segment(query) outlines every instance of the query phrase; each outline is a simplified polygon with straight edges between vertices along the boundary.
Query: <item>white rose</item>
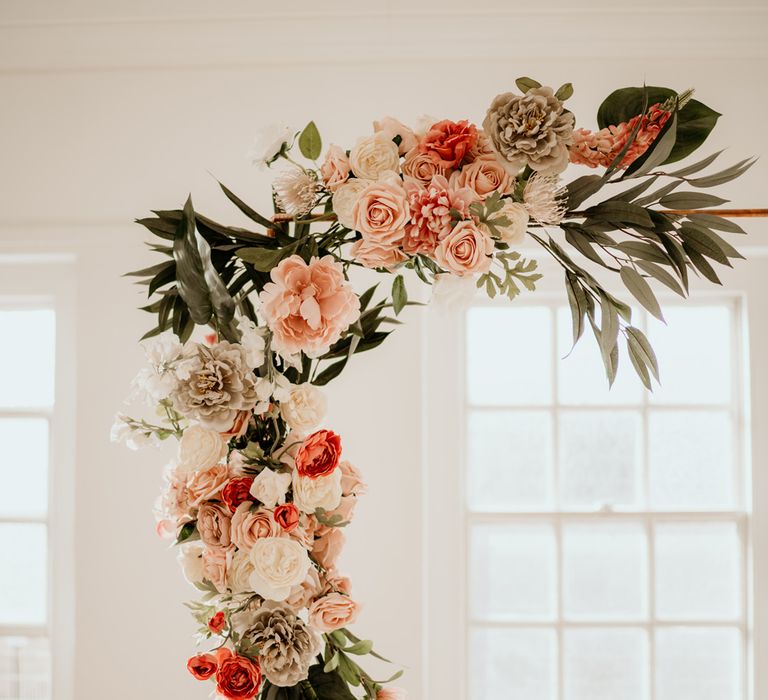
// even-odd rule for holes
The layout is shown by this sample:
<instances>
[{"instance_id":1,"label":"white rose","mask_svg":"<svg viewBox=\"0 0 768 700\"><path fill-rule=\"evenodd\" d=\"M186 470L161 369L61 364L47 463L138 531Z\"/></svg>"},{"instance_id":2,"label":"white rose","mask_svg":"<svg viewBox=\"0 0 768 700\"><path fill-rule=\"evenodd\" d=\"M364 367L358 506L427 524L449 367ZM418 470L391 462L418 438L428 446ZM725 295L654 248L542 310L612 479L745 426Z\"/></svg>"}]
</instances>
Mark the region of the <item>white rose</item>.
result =
<instances>
[{"instance_id":1,"label":"white rose","mask_svg":"<svg viewBox=\"0 0 768 700\"><path fill-rule=\"evenodd\" d=\"M250 559L249 553L243 550L237 550L234 555L230 566L227 573L227 580L228 586L232 593L235 594L246 592L250 590L250 577L254 570L253 564Z\"/></svg>"},{"instance_id":2,"label":"white rose","mask_svg":"<svg viewBox=\"0 0 768 700\"><path fill-rule=\"evenodd\" d=\"M267 600L282 601L289 597L292 588L304 581L311 563L306 549L293 539L281 537L259 538L254 544L249 555L254 568L249 581L252 590Z\"/></svg>"},{"instance_id":3,"label":"white rose","mask_svg":"<svg viewBox=\"0 0 768 700\"><path fill-rule=\"evenodd\" d=\"M176 558L182 568L185 579L191 584L201 583L204 579L203 562L203 557L204 545L198 541L181 544Z\"/></svg>"},{"instance_id":4,"label":"white rose","mask_svg":"<svg viewBox=\"0 0 768 700\"><path fill-rule=\"evenodd\" d=\"M525 206L521 203L515 202L510 199L505 199L502 209L496 214L492 218L504 216L511 222L508 226L496 226L501 240L511 245L518 245L524 242L529 220L529 215Z\"/></svg>"},{"instance_id":5,"label":"white rose","mask_svg":"<svg viewBox=\"0 0 768 700\"><path fill-rule=\"evenodd\" d=\"M444 309L462 308L470 304L477 292L476 281L472 276L462 277L448 273L436 274L432 287L431 301L436 307Z\"/></svg>"},{"instance_id":6,"label":"white rose","mask_svg":"<svg viewBox=\"0 0 768 700\"><path fill-rule=\"evenodd\" d=\"M356 178L350 180L335 191L332 199L333 209L337 216L339 223L350 229L354 229L354 219L353 210L361 192L374 182L374 180Z\"/></svg>"},{"instance_id":7,"label":"white rose","mask_svg":"<svg viewBox=\"0 0 768 700\"><path fill-rule=\"evenodd\" d=\"M261 130L256 136L253 147L249 150L249 157L254 165L260 166L268 166L276 159L286 144L290 144L294 138L295 130L286 125L278 124L274 124Z\"/></svg>"},{"instance_id":8,"label":"white rose","mask_svg":"<svg viewBox=\"0 0 768 700\"><path fill-rule=\"evenodd\" d=\"M276 472L266 467L255 477L250 490L250 494L268 508L273 508L278 504L284 503L286 493L292 478L290 473Z\"/></svg>"},{"instance_id":9,"label":"white rose","mask_svg":"<svg viewBox=\"0 0 768 700\"><path fill-rule=\"evenodd\" d=\"M244 318L239 321L237 327L241 334L240 344L244 347L246 354L246 361L251 369L255 369L261 367L265 360L265 351L266 345L262 330L256 326L253 322Z\"/></svg>"},{"instance_id":10,"label":"white rose","mask_svg":"<svg viewBox=\"0 0 768 700\"><path fill-rule=\"evenodd\" d=\"M280 404L280 413L287 424L292 430L302 433L308 433L313 428L317 426L323 418L327 409L327 403L325 395L316 387L309 383L305 383L291 388Z\"/></svg>"},{"instance_id":11,"label":"white rose","mask_svg":"<svg viewBox=\"0 0 768 700\"><path fill-rule=\"evenodd\" d=\"M341 483L342 475L341 470L337 468L330 475L313 478L302 476L296 471L293 476L293 502L302 512L313 514L318 507L330 511L336 509L340 504L342 496L342 487Z\"/></svg>"},{"instance_id":12,"label":"white rose","mask_svg":"<svg viewBox=\"0 0 768 700\"><path fill-rule=\"evenodd\" d=\"M399 155L397 146L384 132L380 132L360 139L350 153L349 160L352 171L357 178L376 179L386 171L399 171Z\"/></svg>"},{"instance_id":13,"label":"white rose","mask_svg":"<svg viewBox=\"0 0 768 700\"><path fill-rule=\"evenodd\" d=\"M193 425L185 430L179 443L177 459L177 471L181 474L187 474L212 467L220 462L227 455L227 444L218 432L199 425Z\"/></svg>"}]
</instances>

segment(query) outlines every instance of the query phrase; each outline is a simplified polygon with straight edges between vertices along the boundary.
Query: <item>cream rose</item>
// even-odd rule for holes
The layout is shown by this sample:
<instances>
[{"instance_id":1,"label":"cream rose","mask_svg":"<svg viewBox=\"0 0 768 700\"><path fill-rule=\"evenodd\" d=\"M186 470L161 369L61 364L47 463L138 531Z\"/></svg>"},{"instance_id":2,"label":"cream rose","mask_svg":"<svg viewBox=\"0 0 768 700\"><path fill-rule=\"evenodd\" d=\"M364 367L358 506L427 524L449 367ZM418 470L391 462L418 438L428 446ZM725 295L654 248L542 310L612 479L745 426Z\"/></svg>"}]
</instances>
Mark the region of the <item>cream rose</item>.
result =
<instances>
[{"instance_id":1,"label":"cream rose","mask_svg":"<svg viewBox=\"0 0 768 700\"><path fill-rule=\"evenodd\" d=\"M218 432L199 425L193 425L185 430L179 442L177 460L177 469L179 473L185 474L212 467L220 462L227 454L227 444Z\"/></svg>"},{"instance_id":2,"label":"cream rose","mask_svg":"<svg viewBox=\"0 0 768 700\"><path fill-rule=\"evenodd\" d=\"M341 483L342 475L341 469L335 469L328 475L314 478L300 475L296 470L293 475L293 494L294 504L305 513L311 514L315 512L317 508L322 508L328 511L334 510L341 503L342 489Z\"/></svg>"},{"instance_id":3,"label":"cream rose","mask_svg":"<svg viewBox=\"0 0 768 700\"><path fill-rule=\"evenodd\" d=\"M380 132L386 135L391 141L398 137L400 138L398 149L400 156L405 154L417 145L417 139L412 129L403 124L397 119L390 117L385 117L380 121L374 121L373 126L376 133Z\"/></svg>"},{"instance_id":4,"label":"cream rose","mask_svg":"<svg viewBox=\"0 0 768 700\"><path fill-rule=\"evenodd\" d=\"M519 245L523 243L526 235L529 218L528 212L524 204L512 201L511 199L505 199L503 207L494 217L502 216L506 217L511 223L506 226L496 226L500 236L500 240L511 245Z\"/></svg>"},{"instance_id":5,"label":"cream rose","mask_svg":"<svg viewBox=\"0 0 768 700\"><path fill-rule=\"evenodd\" d=\"M461 221L452 230L438 245L435 252L435 260L448 272L461 276L487 272L491 263L490 256L494 249L493 241L488 234L481 230L471 221Z\"/></svg>"},{"instance_id":6,"label":"cream rose","mask_svg":"<svg viewBox=\"0 0 768 700\"><path fill-rule=\"evenodd\" d=\"M253 564L247 551L239 550L233 555L231 564L227 573L227 584L232 593L236 594L246 592L250 590L250 577L254 569Z\"/></svg>"},{"instance_id":7,"label":"cream rose","mask_svg":"<svg viewBox=\"0 0 768 700\"><path fill-rule=\"evenodd\" d=\"M350 152L349 160L352 171L356 177L375 180L386 171L399 171L399 157L398 148L392 140L383 132L379 132L370 136L361 138Z\"/></svg>"},{"instance_id":8,"label":"cream rose","mask_svg":"<svg viewBox=\"0 0 768 700\"><path fill-rule=\"evenodd\" d=\"M177 560L182 568L183 574L186 580L193 585L202 581L204 577L203 564L203 559L204 545L197 541L182 544L179 549Z\"/></svg>"},{"instance_id":9,"label":"cream rose","mask_svg":"<svg viewBox=\"0 0 768 700\"><path fill-rule=\"evenodd\" d=\"M268 508L273 508L277 505L285 502L285 496L288 488L291 483L291 474L286 472L276 472L266 467L255 477L251 486L250 493L254 498L262 503Z\"/></svg>"},{"instance_id":10,"label":"cream rose","mask_svg":"<svg viewBox=\"0 0 768 700\"><path fill-rule=\"evenodd\" d=\"M287 392L287 396L280 402L280 411L283 418L291 429L300 433L308 433L319 424L325 415L327 408L326 398L322 391L310 383L305 383L293 387Z\"/></svg>"},{"instance_id":11,"label":"cream rose","mask_svg":"<svg viewBox=\"0 0 768 700\"><path fill-rule=\"evenodd\" d=\"M311 563L306 549L293 539L278 537L269 537L255 541L250 553L250 558L254 568L249 580L252 590L267 600L282 601L289 597L293 588L305 580Z\"/></svg>"},{"instance_id":12,"label":"cream rose","mask_svg":"<svg viewBox=\"0 0 768 700\"><path fill-rule=\"evenodd\" d=\"M281 528L274 520L272 511L262 508L251 512L252 502L246 501L238 506L232 517L231 528L231 540L239 549L248 550L252 548L255 542L259 539L278 536L281 532Z\"/></svg>"},{"instance_id":13,"label":"cream rose","mask_svg":"<svg viewBox=\"0 0 768 700\"><path fill-rule=\"evenodd\" d=\"M347 228L351 229L355 229L354 218L354 207L362 191L375 182L374 180L357 178L348 181L337 189L333 195L332 199L333 209L337 216L338 221Z\"/></svg>"},{"instance_id":14,"label":"cream rose","mask_svg":"<svg viewBox=\"0 0 768 700\"><path fill-rule=\"evenodd\" d=\"M309 625L322 633L328 633L347 626L355 622L359 614L360 609L358 604L348 596L333 592L315 601L309 609Z\"/></svg>"}]
</instances>

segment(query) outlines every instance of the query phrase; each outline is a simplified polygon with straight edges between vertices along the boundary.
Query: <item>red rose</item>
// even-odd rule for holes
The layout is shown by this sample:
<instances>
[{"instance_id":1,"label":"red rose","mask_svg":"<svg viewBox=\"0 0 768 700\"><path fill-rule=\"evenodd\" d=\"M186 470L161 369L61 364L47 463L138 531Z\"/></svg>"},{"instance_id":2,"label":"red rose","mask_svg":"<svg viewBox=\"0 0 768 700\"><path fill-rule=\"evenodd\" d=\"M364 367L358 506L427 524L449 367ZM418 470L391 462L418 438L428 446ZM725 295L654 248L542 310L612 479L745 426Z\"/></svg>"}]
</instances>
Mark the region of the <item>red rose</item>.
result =
<instances>
[{"instance_id":1,"label":"red rose","mask_svg":"<svg viewBox=\"0 0 768 700\"><path fill-rule=\"evenodd\" d=\"M187 663L187 667L190 673L198 680L207 680L216 672L218 665L215 655L210 654L202 654L190 658Z\"/></svg>"},{"instance_id":2,"label":"red rose","mask_svg":"<svg viewBox=\"0 0 768 700\"><path fill-rule=\"evenodd\" d=\"M226 625L225 615L222 611L218 611L215 615L211 617L207 624L208 628L212 633L216 634L220 634L224 629Z\"/></svg>"},{"instance_id":3,"label":"red rose","mask_svg":"<svg viewBox=\"0 0 768 700\"><path fill-rule=\"evenodd\" d=\"M222 501L227 504L232 512L235 512L238 506L245 501L252 500L250 493L250 489L254 480L253 477L239 477L229 481L222 491L221 496Z\"/></svg>"},{"instance_id":4,"label":"red rose","mask_svg":"<svg viewBox=\"0 0 768 700\"><path fill-rule=\"evenodd\" d=\"M246 657L234 654L226 648L217 650L218 666L216 673L217 692L225 698L232 700L250 700L258 694L262 679L260 667L257 663Z\"/></svg>"},{"instance_id":5,"label":"red rose","mask_svg":"<svg viewBox=\"0 0 768 700\"><path fill-rule=\"evenodd\" d=\"M466 160L471 159L471 150L476 145L478 137L477 128L468 121L453 122L449 120L443 120L431 126L419 145L420 153L429 154L435 164L445 168L456 169Z\"/></svg>"},{"instance_id":6,"label":"red rose","mask_svg":"<svg viewBox=\"0 0 768 700\"><path fill-rule=\"evenodd\" d=\"M275 520L285 532L291 532L299 525L299 511L293 503L286 503L275 508L273 516Z\"/></svg>"},{"instance_id":7,"label":"red rose","mask_svg":"<svg viewBox=\"0 0 768 700\"><path fill-rule=\"evenodd\" d=\"M296 454L295 465L300 475L312 478L330 475L338 464L341 452L341 444L339 436L331 431L321 430L312 434L306 438Z\"/></svg>"}]
</instances>

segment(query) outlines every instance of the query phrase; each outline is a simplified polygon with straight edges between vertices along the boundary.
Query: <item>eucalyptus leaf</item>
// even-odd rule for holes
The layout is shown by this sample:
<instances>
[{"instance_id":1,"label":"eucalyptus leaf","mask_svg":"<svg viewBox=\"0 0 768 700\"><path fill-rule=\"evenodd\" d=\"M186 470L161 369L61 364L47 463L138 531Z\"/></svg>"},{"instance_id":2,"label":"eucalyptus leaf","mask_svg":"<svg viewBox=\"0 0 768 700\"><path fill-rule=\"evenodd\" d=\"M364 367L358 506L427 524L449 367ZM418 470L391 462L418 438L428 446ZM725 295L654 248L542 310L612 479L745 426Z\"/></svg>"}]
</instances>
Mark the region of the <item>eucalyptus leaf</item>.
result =
<instances>
[{"instance_id":1,"label":"eucalyptus leaf","mask_svg":"<svg viewBox=\"0 0 768 700\"><path fill-rule=\"evenodd\" d=\"M649 275L666 286L677 294L682 297L686 296L685 292L677 280L665 269L653 262L642 260L636 260L636 265Z\"/></svg>"},{"instance_id":2,"label":"eucalyptus leaf","mask_svg":"<svg viewBox=\"0 0 768 700\"><path fill-rule=\"evenodd\" d=\"M677 192L666 195L660 200L660 204L664 207L670 209L696 209L717 206L729 201L711 194L690 191L688 192Z\"/></svg>"},{"instance_id":3,"label":"eucalyptus leaf","mask_svg":"<svg viewBox=\"0 0 768 700\"><path fill-rule=\"evenodd\" d=\"M627 266L622 266L620 274L621 278L628 290L646 310L660 320L664 320L662 312L658 302L649 284L634 268Z\"/></svg>"},{"instance_id":4,"label":"eucalyptus leaf","mask_svg":"<svg viewBox=\"0 0 768 700\"><path fill-rule=\"evenodd\" d=\"M310 121L301 133L298 140L299 148L303 156L310 160L316 160L320 156L322 149L322 141L317 127L313 121Z\"/></svg>"}]
</instances>

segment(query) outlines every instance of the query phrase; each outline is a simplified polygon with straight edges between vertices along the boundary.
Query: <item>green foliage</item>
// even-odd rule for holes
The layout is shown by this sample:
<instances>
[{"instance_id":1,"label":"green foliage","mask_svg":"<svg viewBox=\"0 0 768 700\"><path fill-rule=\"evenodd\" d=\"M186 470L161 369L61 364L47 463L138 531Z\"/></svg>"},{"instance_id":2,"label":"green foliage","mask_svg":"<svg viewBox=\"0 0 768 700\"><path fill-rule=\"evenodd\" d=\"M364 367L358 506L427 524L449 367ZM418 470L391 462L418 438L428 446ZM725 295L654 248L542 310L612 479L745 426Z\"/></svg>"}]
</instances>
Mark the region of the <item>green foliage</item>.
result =
<instances>
[{"instance_id":1,"label":"green foliage","mask_svg":"<svg viewBox=\"0 0 768 700\"><path fill-rule=\"evenodd\" d=\"M531 89L538 88L542 86L539 82L528 77L521 77L516 79L515 83L519 90L523 93L527 93Z\"/></svg>"},{"instance_id":2,"label":"green foliage","mask_svg":"<svg viewBox=\"0 0 768 700\"><path fill-rule=\"evenodd\" d=\"M310 121L301 133L298 140L299 148L303 156L310 160L316 160L320 156L322 149L322 140L314 121Z\"/></svg>"}]
</instances>

